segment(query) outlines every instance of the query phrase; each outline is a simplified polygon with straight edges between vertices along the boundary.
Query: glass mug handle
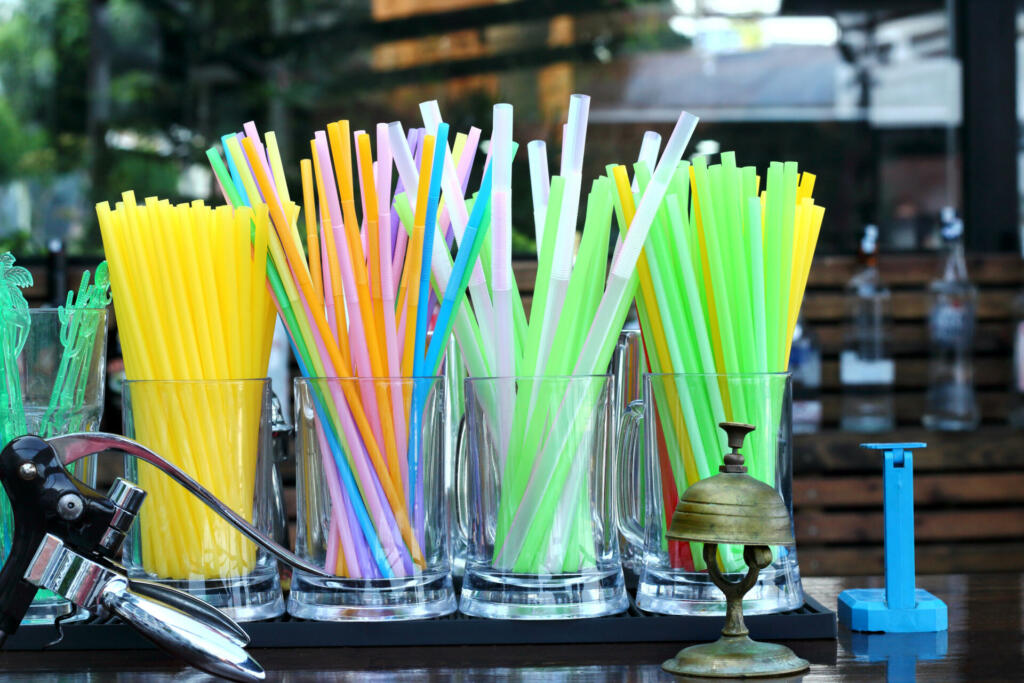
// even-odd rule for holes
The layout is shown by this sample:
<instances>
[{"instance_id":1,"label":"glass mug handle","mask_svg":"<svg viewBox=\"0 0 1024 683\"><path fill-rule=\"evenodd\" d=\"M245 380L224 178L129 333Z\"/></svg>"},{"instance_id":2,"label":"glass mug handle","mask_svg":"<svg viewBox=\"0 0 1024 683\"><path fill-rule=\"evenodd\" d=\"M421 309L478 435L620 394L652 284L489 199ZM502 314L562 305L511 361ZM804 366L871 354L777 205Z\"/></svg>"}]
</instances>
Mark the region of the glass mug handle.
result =
<instances>
[{"instance_id":1,"label":"glass mug handle","mask_svg":"<svg viewBox=\"0 0 1024 683\"><path fill-rule=\"evenodd\" d=\"M463 541L469 538L469 532L467 524L470 516L469 509L469 494L468 469L466 465L468 460L468 431L466 415L463 415L459 424L454 452L453 475L454 479L453 484L455 492L455 503L453 513L454 519L453 529L458 535L457 539Z\"/></svg>"},{"instance_id":2,"label":"glass mug handle","mask_svg":"<svg viewBox=\"0 0 1024 683\"><path fill-rule=\"evenodd\" d=\"M638 551L642 550L644 543L643 524L641 520L642 511L639 501L641 455L643 450L644 402L638 399L631 402L620 419L618 438L618 456L616 460L616 492L615 499L616 517L618 529L629 545Z\"/></svg>"}]
</instances>

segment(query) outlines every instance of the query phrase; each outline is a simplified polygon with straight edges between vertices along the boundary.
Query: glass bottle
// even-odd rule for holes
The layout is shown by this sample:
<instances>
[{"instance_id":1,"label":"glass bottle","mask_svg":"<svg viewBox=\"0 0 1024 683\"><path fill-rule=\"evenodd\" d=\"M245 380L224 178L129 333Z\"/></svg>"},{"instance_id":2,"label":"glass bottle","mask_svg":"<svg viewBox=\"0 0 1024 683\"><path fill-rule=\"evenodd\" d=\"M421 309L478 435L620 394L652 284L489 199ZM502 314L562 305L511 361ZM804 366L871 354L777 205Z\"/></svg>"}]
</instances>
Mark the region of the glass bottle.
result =
<instances>
[{"instance_id":1,"label":"glass bottle","mask_svg":"<svg viewBox=\"0 0 1024 683\"><path fill-rule=\"evenodd\" d=\"M976 314L977 289L968 281L962 237L964 225L950 206L942 210L941 234L947 254L941 278L932 282L930 288L931 303L929 321L931 356L929 367L929 381L923 425L930 429L950 431L972 430L978 426L980 415L973 386L973 338Z\"/></svg>"},{"instance_id":2,"label":"glass bottle","mask_svg":"<svg viewBox=\"0 0 1024 683\"><path fill-rule=\"evenodd\" d=\"M792 376L793 388L792 419L794 433L814 433L820 430L823 410L820 398L821 376L821 351L818 338L812 329L807 326L801 314L796 322L791 349L789 367Z\"/></svg>"},{"instance_id":3,"label":"glass bottle","mask_svg":"<svg viewBox=\"0 0 1024 683\"><path fill-rule=\"evenodd\" d=\"M863 268L850 279L846 290L850 308L849 327L844 347L840 354L839 371L843 395L840 425L843 430L857 432L881 432L893 430L895 426L893 387L895 376L895 364L887 349L886 328L889 316L890 291L880 278L877 267L878 231L876 225L867 225L860 246L858 257Z\"/></svg>"}]
</instances>

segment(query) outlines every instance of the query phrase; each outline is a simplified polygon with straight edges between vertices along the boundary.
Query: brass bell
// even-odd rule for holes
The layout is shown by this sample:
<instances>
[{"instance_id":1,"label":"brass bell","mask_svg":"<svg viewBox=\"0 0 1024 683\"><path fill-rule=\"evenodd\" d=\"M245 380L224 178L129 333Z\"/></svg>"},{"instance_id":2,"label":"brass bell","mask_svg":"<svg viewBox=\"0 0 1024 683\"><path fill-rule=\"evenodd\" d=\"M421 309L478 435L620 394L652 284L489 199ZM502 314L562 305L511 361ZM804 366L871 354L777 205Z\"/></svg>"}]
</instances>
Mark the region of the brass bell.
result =
<instances>
[{"instance_id":1,"label":"brass bell","mask_svg":"<svg viewBox=\"0 0 1024 683\"><path fill-rule=\"evenodd\" d=\"M677 675L733 678L743 677L775 676L801 672L810 665L783 645L751 641L742 617L742 598L756 582L759 572L773 561L770 545L792 545L794 541L788 512L782 499L774 489L748 475L740 449L747 434L756 428L752 425L726 422L718 425L726 431L731 452L726 455L717 475L694 483L684 493L675 511L666 536L673 540L704 543L703 558L713 581L725 594L727 602L726 623L718 642L684 648L672 659L663 663L664 670ZM726 580L717 565L717 544L742 544L748 571L744 578L734 584Z\"/></svg>"}]
</instances>

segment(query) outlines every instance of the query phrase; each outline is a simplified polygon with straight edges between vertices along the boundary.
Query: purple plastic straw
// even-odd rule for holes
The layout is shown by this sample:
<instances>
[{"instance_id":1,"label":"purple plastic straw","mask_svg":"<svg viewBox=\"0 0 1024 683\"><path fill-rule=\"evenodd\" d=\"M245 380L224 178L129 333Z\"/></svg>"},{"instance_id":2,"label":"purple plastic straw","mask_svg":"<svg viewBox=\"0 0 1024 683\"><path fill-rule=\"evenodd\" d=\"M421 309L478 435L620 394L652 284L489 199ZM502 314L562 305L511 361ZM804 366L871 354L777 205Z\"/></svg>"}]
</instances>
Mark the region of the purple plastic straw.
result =
<instances>
[{"instance_id":1,"label":"purple plastic straw","mask_svg":"<svg viewBox=\"0 0 1024 683\"><path fill-rule=\"evenodd\" d=\"M345 501L338 476L335 471L336 466L331 455L319 417L314 417L315 427L330 498L332 504L331 513L331 532L328 538L327 553L325 567L328 573L337 574L337 545L340 538L349 576L360 579L363 569L357 562L356 552L357 542L352 536L350 521L347 517ZM365 546L365 541L360 533L358 543Z\"/></svg>"}]
</instances>

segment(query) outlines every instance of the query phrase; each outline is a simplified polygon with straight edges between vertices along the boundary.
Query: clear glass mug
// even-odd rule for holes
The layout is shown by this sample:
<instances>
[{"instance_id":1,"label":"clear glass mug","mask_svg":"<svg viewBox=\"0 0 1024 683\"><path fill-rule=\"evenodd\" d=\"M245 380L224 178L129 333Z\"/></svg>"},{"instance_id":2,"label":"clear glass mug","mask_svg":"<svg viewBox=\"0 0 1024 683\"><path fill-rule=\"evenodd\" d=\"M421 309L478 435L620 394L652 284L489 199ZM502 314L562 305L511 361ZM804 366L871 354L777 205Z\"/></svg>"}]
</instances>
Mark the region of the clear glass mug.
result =
<instances>
[{"instance_id":1,"label":"clear glass mug","mask_svg":"<svg viewBox=\"0 0 1024 683\"><path fill-rule=\"evenodd\" d=\"M18 361L18 373L23 402L23 413L16 415L7 409L2 430L5 438L12 438L20 433L36 434L46 438L74 432L96 431L99 427L104 405L107 329L107 308L82 308L63 312L57 308L38 308L29 310L29 327ZM73 612L71 603L47 591L40 591L23 620L25 624L53 622L54 618ZM12 528L6 497L0 489L0 551L5 555ZM69 466L72 475L91 486L95 486L96 472L95 458L90 457ZM89 616L82 611L81 618Z\"/></svg>"},{"instance_id":2,"label":"clear glass mug","mask_svg":"<svg viewBox=\"0 0 1024 683\"><path fill-rule=\"evenodd\" d=\"M469 378L466 382L466 409L468 449L462 498L467 509L459 516L468 551L460 599L460 611L471 616L513 619L559 619L602 616L623 611L629 606L620 562L610 491L612 487L612 381L609 375L556 377Z\"/></svg>"},{"instance_id":3,"label":"clear glass mug","mask_svg":"<svg viewBox=\"0 0 1024 683\"><path fill-rule=\"evenodd\" d=\"M124 433L179 467L249 522L269 536L273 533L275 495L272 473L270 382L269 378L232 380L132 380L124 382ZM150 465L126 457L126 475L148 492L147 498L124 546L123 561L130 576L158 581L186 591L220 609L239 622L266 619L284 614L284 605L276 560L265 550L251 542L191 494Z\"/></svg>"},{"instance_id":4,"label":"clear glass mug","mask_svg":"<svg viewBox=\"0 0 1024 683\"><path fill-rule=\"evenodd\" d=\"M451 438L444 376L423 378L295 378L295 398L297 506L296 554L338 576L329 580L294 571L288 603L288 613L300 618L340 621L378 621L431 618L450 614L457 609L450 569L449 503L444 470Z\"/></svg>"},{"instance_id":5,"label":"clear glass mug","mask_svg":"<svg viewBox=\"0 0 1024 683\"><path fill-rule=\"evenodd\" d=\"M667 540L665 534L681 494L695 481L717 474L724 454L728 452L725 433L717 425L725 420L755 425L742 450L750 475L776 488L792 516L792 394L790 373L757 374L645 374L643 400L634 402L621 423L616 497L619 529L641 561L636 600L638 608L651 612L679 615L725 614L725 597L712 582L703 562L701 544ZM804 601L795 547L773 547L773 563L759 573L757 582L744 598L744 612L753 614L786 611L800 607ZM721 567L734 580L746 572L741 546L720 545L718 560Z\"/></svg>"}]
</instances>

